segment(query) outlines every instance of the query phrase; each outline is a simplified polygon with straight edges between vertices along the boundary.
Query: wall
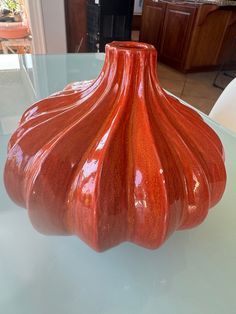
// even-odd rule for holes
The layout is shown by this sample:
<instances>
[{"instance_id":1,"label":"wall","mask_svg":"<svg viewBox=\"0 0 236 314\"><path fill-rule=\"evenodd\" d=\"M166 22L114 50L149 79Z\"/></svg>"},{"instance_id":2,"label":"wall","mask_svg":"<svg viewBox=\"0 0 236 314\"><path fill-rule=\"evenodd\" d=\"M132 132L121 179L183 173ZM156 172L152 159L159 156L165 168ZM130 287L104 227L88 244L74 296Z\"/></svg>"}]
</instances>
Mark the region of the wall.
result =
<instances>
[{"instance_id":1,"label":"wall","mask_svg":"<svg viewBox=\"0 0 236 314\"><path fill-rule=\"evenodd\" d=\"M46 53L67 53L66 34L65 17L64 0L41 0L43 19L45 39L46 49Z\"/></svg>"},{"instance_id":2,"label":"wall","mask_svg":"<svg viewBox=\"0 0 236 314\"><path fill-rule=\"evenodd\" d=\"M134 14L141 14L142 12L143 0L135 0L134 5Z\"/></svg>"}]
</instances>

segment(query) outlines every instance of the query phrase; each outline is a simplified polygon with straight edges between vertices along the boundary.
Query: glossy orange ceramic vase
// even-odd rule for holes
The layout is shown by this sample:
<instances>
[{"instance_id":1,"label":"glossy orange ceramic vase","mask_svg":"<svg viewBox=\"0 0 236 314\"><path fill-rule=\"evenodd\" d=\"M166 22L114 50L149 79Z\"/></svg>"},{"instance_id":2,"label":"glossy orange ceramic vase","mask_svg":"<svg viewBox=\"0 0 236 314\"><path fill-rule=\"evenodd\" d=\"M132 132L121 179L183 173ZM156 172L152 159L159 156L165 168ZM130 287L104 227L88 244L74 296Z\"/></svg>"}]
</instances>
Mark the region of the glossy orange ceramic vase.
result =
<instances>
[{"instance_id":1,"label":"glossy orange ceramic vase","mask_svg":"<svg viewBox=\"0 0 236 314\"><path fill-rule=\"evenodd\" d=\"M146 248L154 249L158 247L176 230L195 227L202 222L207 215L208 209L216 204L221 198L225 188L226 178L223 147L217 135L203 120L200 115L168 94L160 87L156 73L157 52L153 46L141 43L127 42L114 42L106 46L106 57L103 69L96 80L70 84L65 90L36 103L25 112L18 128L10 140L5 171L5 186L11 198L19 205L27 208L32 223L39 232L46 234L76 234L95 250L102 251L117 245L124 241L130 241Z\"/></svg>"}]
</instances>

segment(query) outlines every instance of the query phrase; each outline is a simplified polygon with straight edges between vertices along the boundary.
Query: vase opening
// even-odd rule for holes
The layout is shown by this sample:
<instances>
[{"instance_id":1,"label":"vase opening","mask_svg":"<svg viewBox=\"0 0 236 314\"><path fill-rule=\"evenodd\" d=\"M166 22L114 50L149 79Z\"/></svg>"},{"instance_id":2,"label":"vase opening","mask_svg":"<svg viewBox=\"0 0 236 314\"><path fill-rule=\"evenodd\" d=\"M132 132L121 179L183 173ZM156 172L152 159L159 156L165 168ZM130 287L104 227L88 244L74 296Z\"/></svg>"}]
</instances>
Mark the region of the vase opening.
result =
<instances>
[{"instance_id":1,"label":"vase opening","mask_svg":"<svg viewBox=\"0 0 236 314\"><path fill-rule=\"evenodd\" d=\"M132 89L136 94L140 88L140 84L146 87L151 80L155 86L156 85L157 77L156 68L157 70L157 52L154 46L144 43L128 41L114 41L106 45L106 55L104 65L101 74L107 77L113 78L117 82L118 77L122 78L122 76L125 83L120 86L128 86L128 81L133 86Z\"/></svg>"},{"instance_id":2,"label":"vase opening","mask_svg":"<svg viewBox=\"0 0 236 314\"><path fill-rule=\"evenodd\" d=\"M110 43L107 46L121 50L155 50L154 46L151 46L153 45L138 42L124 41L114 41Z\"/></svg>"},{"instance_id":3,"label":"vase opening","mask_svg":"<svg viewBox=\"0 0 236 314\"><path fill-rule=\"evenodd\" d=\"M106 45L106 54L108 51L115 50L118 52L126 52L148 53L156 53L156 51L155 47L149 44L142 43L138 42L124 41L114 41Z\"/></svg>"}]
</instances>

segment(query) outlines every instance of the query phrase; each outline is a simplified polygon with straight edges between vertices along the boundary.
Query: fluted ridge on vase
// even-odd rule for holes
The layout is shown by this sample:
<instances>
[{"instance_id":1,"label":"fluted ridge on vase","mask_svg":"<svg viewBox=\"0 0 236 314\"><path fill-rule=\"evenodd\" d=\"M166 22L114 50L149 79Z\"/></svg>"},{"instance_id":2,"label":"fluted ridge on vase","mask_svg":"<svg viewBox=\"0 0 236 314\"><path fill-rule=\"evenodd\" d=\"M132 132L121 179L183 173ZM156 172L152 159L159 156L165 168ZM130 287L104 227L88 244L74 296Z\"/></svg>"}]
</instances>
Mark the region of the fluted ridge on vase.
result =
<instances>
[{"instance_id":1,"label":"fluted ridge on vase","mask_svg":"<svg viewBox=\"0 0 236 314\"><path fill-rule=\"evenodd\" d=\"M194 227L203 221L210 207L214 206L221 198L225 188L226 178L223 147L218 137L197 113L166 93L160 86L156 74L156 51L153 46L141 43L123 42L114 42L106 46L106 58L102 71L96 80L69 84L63 91L55 94L35 104L24 113L19 127L10 140L5 171L5 184L10 197L21 206L28 208L31 221L40 232L48 234L76 234L93 248L100 251L110 248L124 241L130 241L148 248L158 248L175 230Z\"/></svg>"}]
</instances>

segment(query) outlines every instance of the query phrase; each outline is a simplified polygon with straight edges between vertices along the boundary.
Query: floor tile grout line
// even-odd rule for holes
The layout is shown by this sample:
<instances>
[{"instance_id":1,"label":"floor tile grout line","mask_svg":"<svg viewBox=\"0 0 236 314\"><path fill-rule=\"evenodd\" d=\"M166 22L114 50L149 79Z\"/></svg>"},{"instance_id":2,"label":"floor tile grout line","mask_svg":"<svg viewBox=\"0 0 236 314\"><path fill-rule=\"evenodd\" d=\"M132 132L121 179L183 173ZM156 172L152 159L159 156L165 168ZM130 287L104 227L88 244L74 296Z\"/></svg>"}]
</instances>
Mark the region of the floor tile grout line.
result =
<instances>
[{"instance_id":1,"label":"floor tile grout line","mask_svg":"<svg viewBox=\"0 0 236 314\"><path fill-rule=\"evenodd\" d=\"M211 85L212 79L212 74L208 72L206 76L204 71L204 73L197 73L198 75L196 77L191 75L182 73L182 77L178 76L178 72L168 67L162 66L162 64L158 64L158 68L157 73L161 84L165 85L166 81L171 81L172 84L167 84L167 86L162 86L178 97L184 100L194 107L197 108L202 108L201 110L207 114L210 112L216 101L220 95L219 93L215 92L217 89ZM191 91L193 88L196 93L192 95L192 91L189 95L189 86ZM209 90L209 94L206 94L206 86ZM199 85L200 81L204 86ZM201 95L201 90L203 87L202 94ZM190 88L189 83L191 86Z\"/></svg>"},{"instance_id":2,"label":"floor tile grout line","mask_svg":"<svg viewBox=\"0 0 236 314\"><path fill-rule=\"evenodd\" d=\"M180 98L182 98L184 91L187 79L187 75L185 75L184 83L180 96Z\"/></svg>"}]
</instances>

